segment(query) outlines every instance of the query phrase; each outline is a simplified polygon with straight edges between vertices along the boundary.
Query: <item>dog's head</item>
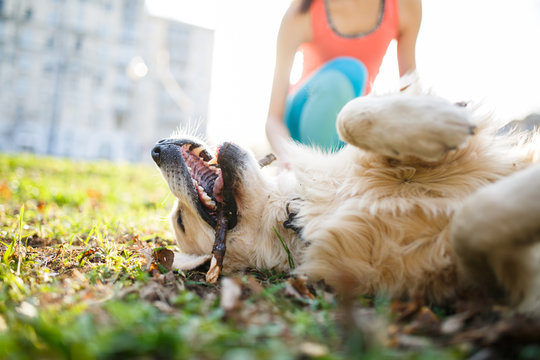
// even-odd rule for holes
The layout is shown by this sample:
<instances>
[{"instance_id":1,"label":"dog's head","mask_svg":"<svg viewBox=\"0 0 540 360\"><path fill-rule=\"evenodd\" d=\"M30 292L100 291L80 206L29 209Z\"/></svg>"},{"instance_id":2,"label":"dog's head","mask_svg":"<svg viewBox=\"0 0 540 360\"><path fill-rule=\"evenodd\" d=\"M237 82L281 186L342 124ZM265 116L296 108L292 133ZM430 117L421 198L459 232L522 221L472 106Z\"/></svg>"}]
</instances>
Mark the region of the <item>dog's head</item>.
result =
<instances>
[{"instance_id":1,"label":"dog's head","mask_svg":"<svg viewBox=\"0 0 540 360\"><path fill-rule=\"evenodd\" d=\"M219 146L214 155L205 144L198 140L189 138L183 139L171 139L160 140L154 147L151 153L154 160L177 200L171 216L177 242L184 252L196 254L210 254L214 240L214 231L219 221L218 216L225 216L229 231L237 226L239 218L238 204L244 195L246 179L251 179L249 174L258 173L258 165L250 154L233 143L225 143Z\"/></svg>"}]
</instances>

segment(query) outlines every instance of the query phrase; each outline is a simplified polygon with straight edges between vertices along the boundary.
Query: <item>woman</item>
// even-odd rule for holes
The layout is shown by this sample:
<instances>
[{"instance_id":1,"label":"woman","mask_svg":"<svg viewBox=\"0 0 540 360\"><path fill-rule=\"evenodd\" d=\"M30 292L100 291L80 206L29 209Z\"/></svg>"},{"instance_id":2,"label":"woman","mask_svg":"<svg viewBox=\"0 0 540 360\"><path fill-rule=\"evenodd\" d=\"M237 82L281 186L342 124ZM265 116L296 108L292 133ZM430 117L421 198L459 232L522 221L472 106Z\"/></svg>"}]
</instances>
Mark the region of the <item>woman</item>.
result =
<instances>
[{"instance_id":1,"label":"woman","mask_svg":"<svg viewBox=\"0 0 540 360\"><path fill-rule=\"evenodd\" d=\"M282 165L288 168L284 145L291 138L298 142L315 146L330 151L339 149L343 144L337 134L335 127L336 115L344 104L355 97L367 94L370 90L391 40L396 39L400 76L415 70L415 47L421 20L421 0L294 0L284 16L278 33L276 62L266 130L268 139ZM303 54L304 60L302 77L296 86L290 87L289 78L295 54L299 49Z\"/></svg>"}]
</instances>

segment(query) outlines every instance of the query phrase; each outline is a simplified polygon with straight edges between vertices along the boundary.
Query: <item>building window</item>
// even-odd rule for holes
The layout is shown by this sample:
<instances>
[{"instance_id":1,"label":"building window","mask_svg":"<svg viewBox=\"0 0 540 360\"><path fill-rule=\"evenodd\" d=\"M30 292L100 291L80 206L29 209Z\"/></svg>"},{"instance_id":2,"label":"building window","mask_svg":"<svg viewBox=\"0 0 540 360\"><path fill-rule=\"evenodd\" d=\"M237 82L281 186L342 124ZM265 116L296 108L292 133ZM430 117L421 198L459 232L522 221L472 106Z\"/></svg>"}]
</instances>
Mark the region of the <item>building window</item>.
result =
<instances>
[{"instance_id":1,"label":"building window","mask_svg":"<svg viewBox=\"0 0 540 360\"><path fill-rule=\"evenodd\" d=\"M112 8L111 0L103 0L103 6L106 11L110 11Z\"/></svg>"},{"instance_id":2,"label":"building window","mask_svg":"<svg viewBox=\"0 0 540 360\"><path fill-rule=\"evenodd\" d=\"M96 73L98 74L94 74L94 85L97 87L102 87L104 82L104 77L102 73Z\"/></svg>"},{"instance_id":3,"label":"building window","mask_svg":"<svg viewBox=\"0 0 540 360\"><path fill-rule=\"evenodd\" d=\"M55 63L53 60L47 59L49 60L44 61L43 70L43 71L45 75L49 75L53 74L56 68Z\"/></svg>"},{"instance_id":4,"label":"building window","mask_svg":"<svg viewBox=\"0 0 540 360\"><path fill-rule=\"evenodd\" d=\"M115 123L116 129L120 130L123 129L126 124L126 113L122 111L116 111L115 116Z\"/></svg>"},{"instance_id":5,"label":"building window","mask_svg":"<svg viewBox=\"0 0 540 360\"><path fill-rule=\"evenodd\" d=\"M86 23L86 18L85 14L84 9L80 9L80 10L77 16L77 20L75 23L76 28L77 28L82 31L83 30L85 29Z\"/></svg>"},{"instance_id":6,"label":"building window","mask_svg":"<svg viewBox=\"0 0 540 360\"><path fill-rule=\"evenodd\" d=\"M54 27L58 26L59 22L59 16L57 12L51 12L48 17L47 20L48 24L53 27Z\"/></svg>"},{"instance_id":7,"label":"building window","mask_svg":"<svg viewBox=\"0 0 540 360\"><path fill-rule=\"evenodd\" d=\"M80 49L81 51L83 44L83 40L81 35L77 36L75 43L75 52L80 52Z\"/></svg>"},{"instance_id":8,"label":"building window","mask_svg":"<svg viewBox=\"0 0 540 360\"><path fill-rule=\"evenodd\" d=\"M138 2L137 1L129 0L124 0L123 13L123 18L125 23L133 26L137 19L138 6Z\"/></svg>"},{"instance_id":9,"label":"building window","mask_svg":"<svg viewBox=\"0 0 540 360\"><path fill-rule=\"evenodd\" d=\"M33 10L29 8L29 9L26 10L25 15L25 20L28 21L32 19L33 14Z\"/></svg>"},{"instance_id":10,"label":"building window","mask_svg":"<svg viewBox=\"0 0 540 360\"><path fill-rule=\"evenodd\" d=\"M48 38L46 42L46 48L48 49L52 49L50 50L54 49L55 41L54 36L52 36Z\"/></svg>"},{"instance_id":11,"label":"building window","mask_svg":"<svg viewBox=\"0 0 540 360\"><path fill-rule=\"evenodd\" d=\"M23 29L19 35L19 42L20 46L24 49L28 49L31 47L32 43L33 34L32 34L31 30L27 29L24 30Z\"/></svg>"}]
</instances>

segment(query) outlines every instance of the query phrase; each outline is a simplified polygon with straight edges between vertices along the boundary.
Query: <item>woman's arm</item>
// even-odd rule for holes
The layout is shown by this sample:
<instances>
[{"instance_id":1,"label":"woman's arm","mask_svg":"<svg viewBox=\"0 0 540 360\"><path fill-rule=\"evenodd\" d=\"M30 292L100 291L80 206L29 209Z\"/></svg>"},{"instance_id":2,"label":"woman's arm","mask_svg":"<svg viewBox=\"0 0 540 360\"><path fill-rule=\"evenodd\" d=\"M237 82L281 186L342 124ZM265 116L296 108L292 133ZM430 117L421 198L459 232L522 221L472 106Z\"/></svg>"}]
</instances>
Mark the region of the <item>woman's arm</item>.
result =
<instances>
[{"instance_id":1,"label":"woman's arm","mask_svg":"<svg viewBox=\"0 0 540 360\"><path fill-rule=\"evenodd\" d=\"M290 140L290 134L283 121L286 99L290 84L289 82L290 74L295 54L299 46L304 42L309 40L309 35L306 30L310 30L309 17L309 13L303 14L299 14L298 9L299 1L294 1L286 13L282 20L277 39L276 59L272 89L268 114L266 125L266 135L273 149L276 153L278 160L286 163L283 144Z\"/></svg>"},{"instance_id":2,"label":"woman's arm","mask_svg":"<svg viewBox=\"0 0 540 360\"><path fill-rule=\"evenodd\" d=\"M422 16L422 11L421 0L399 0L399 31L397 47L397 52L400 77L416 69L416 60L415 55L417 38L420 27Z\"/></svg>"}]
</instances>

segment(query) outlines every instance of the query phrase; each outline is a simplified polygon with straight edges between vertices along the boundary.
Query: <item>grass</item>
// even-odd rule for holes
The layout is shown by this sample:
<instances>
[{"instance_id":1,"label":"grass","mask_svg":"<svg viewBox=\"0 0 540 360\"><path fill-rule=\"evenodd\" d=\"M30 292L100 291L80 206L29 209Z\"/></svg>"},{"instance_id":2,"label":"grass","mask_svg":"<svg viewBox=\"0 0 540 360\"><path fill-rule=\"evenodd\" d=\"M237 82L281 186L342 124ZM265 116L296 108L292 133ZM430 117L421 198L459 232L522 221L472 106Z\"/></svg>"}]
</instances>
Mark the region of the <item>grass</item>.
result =
<instances>
[{"instance_id":1,"label":"grass","mask_svg":"<svg viewBox=\"0 0 540 360\"><path fill-rule=\"evenodd\" d=\"M144 165L121 165L104 162L85 162L21 155L0 155L0 359L304 359L308 358L335 359L364 358L459 359L484 350L499 351L499 344L485 346L476 337L453 343L440 332L442 322L457 311L427 307L415 300L395 303L383 298L364 297L342 301L321 283L312 284L272 270L254 269L236 274L225 274L233 279L238 294L227 307L223 301L235 293L223 284L212 285L204 282L204 272L169 273L149 270L143 251L160 247L175 248L166 217L173 201L156 168ZM523 346L513 349L516 358L536 358L540 353L540 348L526 341Z\"/></svg>"},{"instance_id":2,"label":"grass","mask_svg":"<svg viewBox=\"0 0 540 360\"><path fill-rule=\"evenodd\" d=\"M287 255L290 269L294 269L295 267L294 261L288 247L283 240L281 236L275 227L274 226L273 230L275 234L279 240Z\"/></svg>"}]
</instances>

